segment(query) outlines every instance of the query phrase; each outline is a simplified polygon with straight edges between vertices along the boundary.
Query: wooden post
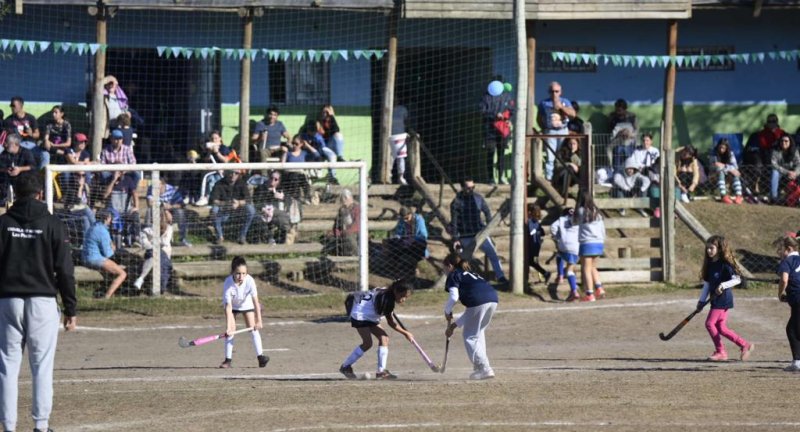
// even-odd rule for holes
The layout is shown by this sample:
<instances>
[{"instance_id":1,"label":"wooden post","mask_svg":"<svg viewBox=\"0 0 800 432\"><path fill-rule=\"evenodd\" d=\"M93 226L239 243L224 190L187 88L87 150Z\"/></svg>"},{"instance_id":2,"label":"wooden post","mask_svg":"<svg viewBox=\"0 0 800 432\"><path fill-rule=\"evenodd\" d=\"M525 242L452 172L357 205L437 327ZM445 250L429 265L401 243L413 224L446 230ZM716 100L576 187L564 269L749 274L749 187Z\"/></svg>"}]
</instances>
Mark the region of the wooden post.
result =
<instances>
[{"instance_id":1,"label":"wooden post","mask_svg":"<svg viewBox=\"0 0 800 432\"><path fill-rule=\"evenodd\" d=\"M106 61L106 53L104 49L99 49L94 56L94 80L92 110L92 149L91 147L92 160L99 161L102 150L103 139L108 121L104 99L104 90L103 81L105 77ZM98 3L96 19L96 42L102 46L107 45L107 10L104 4Z\"/></svg>"},{"instance_id":2,"label":"wooden post","mask_svg":"<svg viewBox=\"0 0 800 432\"><path fill-rule=\"evenodd\" d=\"M528 108L526 115L526 134L531 133L536 126L535 112L533 108L536 104L535 99L535 81L536 59L536 20L528 20L526 23L527 49L527 69L528 85L527 94Z\"/></svg>"},{"instance_id":3,"label":"wooden post","mask_svg":"<svg viewBox=\"0 0 800 432\"><path fill-rule=\"evenodd\" d=\"M582 180L582 184L580 185L587 197L591 197L594 198L594 174L596 170L592 137L593 131L592 124L588 122L584 122L584 132L586 135L586 141L583 143L586 147L586 163L582 164L580 176Z\"/></svg>"},{"instance_id":4,"label":"wooden post","mask_svg":"<svg viewBox=\"0 0 800 432\"><path fill-rule=\"evenodd\" d=\"M528 265L525 261L525 204L527 192L527 185L525 171L525 161L528 97L528 55L526 39L526 15L525 0L515 0L514 19L516 27L517 57L517 78L516 109L513 146L513 169L511 197L512 204L511 215L511 230L510 271L511 291L515 294L523 294L526 283L524 268Z\"/></svg>"},{"instance_id":5,"label":"wooden post","mask_svg":"<svg viewBox=\"0 0 800 432\"><path fill-rule=\"evenodd\" d=\"M661 141L662 147L661 207L662 211L661 231L662 239L662 260L664 280L671 283L675 281L675 206L674 157L672 146L673 117L676 79L676 65L674 60L677 53L677 37L678 25L676 20L670 20L668 24L668 43L667 47L668 53L672 60L666 70L663 110L663 132Z\"/></svg>"},{"instance_id":6,"label":"wooden post","mask_svg":"<svg viewBox=\"0 0 800 432\"><path fill-rule=\"evenodd\" d=\"M395 83L396 77L398 42L398 27L400 14L397 6L391 13L389 17L389 30L388 53L385 84L382 108L379 140L380 156L380 182L384 184L391 183L391 172L392 170L390 152L390 141L394 103Z\"/></svg>"},{"instance_id":7,"label":"wooden post","mask_svg":"<svg viewBox=\"0 0 800 432\"><path fill-rule=\"evenodd\" d=\"M240 96L239 137L239 155L243 162L249 162L250 138L249 122L250 110L251 67L251 59L248 51L252 48L253 24L253 13L252 9L247 9L243 17L243 37L242 48L247 51L241 63Z\"/></svg>"}]
</instances>

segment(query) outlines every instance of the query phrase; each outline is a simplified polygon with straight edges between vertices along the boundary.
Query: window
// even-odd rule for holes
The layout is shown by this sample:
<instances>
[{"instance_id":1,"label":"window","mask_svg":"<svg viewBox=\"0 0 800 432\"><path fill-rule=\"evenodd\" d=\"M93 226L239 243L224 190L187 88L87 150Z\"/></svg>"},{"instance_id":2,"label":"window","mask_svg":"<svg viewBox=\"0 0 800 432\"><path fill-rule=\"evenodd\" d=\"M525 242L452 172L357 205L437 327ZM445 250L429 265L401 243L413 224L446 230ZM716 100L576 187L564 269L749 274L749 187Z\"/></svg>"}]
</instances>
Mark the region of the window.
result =
<instances>
[{"instance_id":1,"label":"window","mask_svg":"<svg viewBox=\"0 0 800 432\"><path fill-rule=\"evenodd\" d=\"M596 52L595 47L579 46L550 46L537 49L536 67L538 72L596 72L597 67L596 64L586 63L582 61L573 63L553 59L551 52L561 52L580 53L593 54Z\"/></svg>"},{"instance_id":2,"label":"window","mask_svg":"<svg viewBox=\"0 0 800 432\"><path fill-rule=\"evenodd\" d=\"M735 67L735 63L726 57L721 62L712 57L716 55L725 55L734 53L734 48L731 46L705 46L701 47L681 47L677 49L677 55L690 56L694 55L707 56L711 56L709 61L700 59L692 66L688 58L684 60L683 65L676 68L679 71L709 72L714 71L734 71Z\"/></svg>"},{"instance_id":3,"label":"window","mask_svg":"<svg viewBox=\"0 0 800 432\"><path fill-rule=\"evenodd\" d=\"M330 102L330 70L328 62L270 60L269 65L269 81L270 103L277 104L300 105L322 105Z\"/></svg>"}]
</instances>

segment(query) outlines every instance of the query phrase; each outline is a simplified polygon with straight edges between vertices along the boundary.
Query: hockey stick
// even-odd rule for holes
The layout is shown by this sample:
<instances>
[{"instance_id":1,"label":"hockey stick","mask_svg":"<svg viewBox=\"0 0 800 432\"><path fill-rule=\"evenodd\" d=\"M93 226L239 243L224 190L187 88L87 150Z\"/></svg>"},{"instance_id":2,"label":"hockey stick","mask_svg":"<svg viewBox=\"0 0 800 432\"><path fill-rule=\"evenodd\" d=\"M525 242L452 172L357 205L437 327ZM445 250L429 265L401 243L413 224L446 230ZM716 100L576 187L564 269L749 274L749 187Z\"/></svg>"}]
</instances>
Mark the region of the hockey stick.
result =
<instances>
[{"instance_id":1,"label":"hockey stick","mask_svg":"<svg viewBox=\"0 0 800 432\"><path fill-rule=\"evenodd\" d=\"M423 359L433 372L440 372L440 368L435 364L422 348L415 340L410 341L412 344ZM396 314L392 313L394 319L402 329L407 331L407 329L404 325L400 320Z\"/></svg>"},{"instance_id":2,"label":"hockey stick","mask_svg":"<svg viewBox=\"0 0 800 432\"><path fill-rule=\"evenodd\" d=\"M694 311L680 322L674 329L667 334L659 333L659 336L662 341L668 341L678 333L694 316L701 312L703 308L701 308ZM705 306L705 303L702 305Z\"/></svg>"},{"instance_id":3,"label":"hockey stick","mask_svg":"<svg viewBox=\"0 0 800 432\"><path fill-rule=\"evenodd\" d=\"M185 337L181 336L178 343L181 348L187 348L193 346L200 346L214 341L226 337L226 333L221 334L215 334L199 338L189 341ZM253 331L252 326L247 328L241 329L234 332L233 335L249 331Z\"/></svg>"},{"instance_id":4,"label":"hockey stick","mask_svg":"<svg viewBox=\"0 0 800 432\"><path fill-rule=\"evenodd\" d=\"M443 361L440 368L439 367L439 372L444 373L445 373L446 366L448 358L450 341L450 337L446 337L446 342L444 356Z\"/></svg>"}]
</instances>

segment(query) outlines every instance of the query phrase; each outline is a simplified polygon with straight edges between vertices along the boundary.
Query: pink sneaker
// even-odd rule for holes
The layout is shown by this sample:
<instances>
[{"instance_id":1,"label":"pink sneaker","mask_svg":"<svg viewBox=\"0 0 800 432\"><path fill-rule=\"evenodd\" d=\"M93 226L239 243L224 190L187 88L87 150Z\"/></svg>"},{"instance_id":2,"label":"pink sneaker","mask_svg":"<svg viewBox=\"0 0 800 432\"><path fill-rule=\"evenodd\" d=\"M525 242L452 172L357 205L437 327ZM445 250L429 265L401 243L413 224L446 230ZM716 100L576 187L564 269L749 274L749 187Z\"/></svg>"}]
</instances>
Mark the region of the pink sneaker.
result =
<instances>
[{"instance_id":1,"label":"pink sneaker","mask_svg":"<svg viewBox=\"0 0 800 432\"><path fill-rule=\"evenodd\" d=\"M594 294L588 294L582 298L581 299L580 301L583 302L595 302L596 300L596 298Z\"/></svg>"},{"instance_id":2,"label":"pink sneaker","mask_svg":"<svg viewBox=\"0 0 800 432\"><path fill-rule=\"evenodd\" d=\"M597 287L594 293L597 299L599 300L604 299L606 294L604 288L600 287Z\"/></svg>"},{"instance_id":3,"label":"pink sneaker","mask_svg":"<svg viewBox=\"0 0 800 432\"><path fill-rule=\"evenodd\" d=\"M733 202L729 196L727 195L726 195L722 197L721 202L725 204L732 204Z\"/></svg>"},{"instance_id":4,"label":"pink sneaker","mask_svg":"<svg viewBox=\"0 0 800 432\"><path fill-rule=\"evenodd\" d=\"M741 195L737 195L734 199L734 203L737 204L742 204L743 200L743 197Z\"/></svg>"},{"instance_id":5,"label":"pink sneaker","mask_svg":"<svg viewBox=\"0 0 800 432\"><path fill-rule=\"evenodd\" d=\"M741 348L741 354L740 358L743 362L748 360L751 354L754 350L754 344L750 343Z\"/></svg>"},{"instance_id":6,"label":"pink sneaker","mask_svg":"<svg viewBox=\"0 0 800 432\"><path fill-rule=\"evenodd\" d=\"M716 352L707 358L709 359L707 360L714 362L718 362L727 361L728 359L727 353L723 352Z\"/></svg>"},{"instance_id":7,"label":"pink sneaker","mask_svg":"<svg viewBox=\"0 0 800 432\"><path fill-rule=\"evenodd\" d=\"M653 216L656 218L660 218L661 216L661 212L660 207L656 207L658 208L654 209Z\"/></svg>"}]
</instances>

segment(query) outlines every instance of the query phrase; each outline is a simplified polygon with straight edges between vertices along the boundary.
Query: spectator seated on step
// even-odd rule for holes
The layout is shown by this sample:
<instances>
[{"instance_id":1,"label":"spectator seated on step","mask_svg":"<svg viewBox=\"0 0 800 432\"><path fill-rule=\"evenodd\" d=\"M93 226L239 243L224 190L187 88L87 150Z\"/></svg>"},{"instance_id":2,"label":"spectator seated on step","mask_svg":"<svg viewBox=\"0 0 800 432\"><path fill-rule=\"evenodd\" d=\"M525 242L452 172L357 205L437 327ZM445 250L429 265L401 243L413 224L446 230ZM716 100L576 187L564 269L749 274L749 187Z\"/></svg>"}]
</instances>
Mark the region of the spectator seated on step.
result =
<instances>
[{"instance_id":1,"label":"spectator seated on step","mask_svg":"<svg viewBox=\"0 0 800 432\"><path fill-rule=\"evenodd\" d=\"M607 148L608 153L608 157L611 162L612 167L615 172L624 170L625 163L628 158L633 155L635 149L636 139L636 135L634 127L631 123L618 123L612 131L611 135L611 139Z\"/></svg>"},{"instance_id":2,"label":"spectator seated on step","mask_svg":"<svg viewBox=\"0 0 800 432\"><path fill-rule=\"evenodd\" d=\"M639 172L649 178L651 183L648 192L649 197L657 199L660 198L660 150L653 145L653 137L651 133L644 133L642 136L642 145L633 152L632 156L639 167Z\"/></svg>"},{"instance_id":3,"label":"spectator seated on step","mask_svg":"<svg viewBox=\"0 0 800 432\"><path fill-rule=\"evenodd\" d=\"M343 188L339 199L340 205L337 215L334 221L333 229L326 236L323 252L331 255L344 256L357 256L359 251L358 244L360 229L360 206L358 202L354 200L352 193L349 189Z\"/></svg>"},{"instance_id":4,"label":"spectator seated on step","mask_svg":"<svg viewBox=\"0 0 800 432\"><path fill-rule=\"evenodd\" d=\"M679 147L676 151L677 155L676 160L676 177L677 185L680 191L680 202L687 203L691 201L700 182L700 165L697 156L697 150L691 145Z\"/></svg>"},{"instance_id":5,"label":"spectator seated on step","mask_svg":"<svg viewBox=\"0 0 800 432\"><path fill-rule=\"evenodd\" d=\"M284 186L289 195L297 199L301 199L305 203L310 203L311 195L310 183L304 169L287 169L284 173ZM292 147L290 151L286 152L282 155L282 163L291 163L314 162L319 160L320 155L314 147L300 135L295 135L291 140Z\"/></svg>"},{"instance_id":6,"label":"spectator seated on step","mask_svg":"<svg viewBox=\"0 0 800 432\"><path fill-rule=\"evenodd\" d=\"M620 98L615 101L613 112L609 114L609 130L613 131L621 124L628 124L631 126L634 136L639 130L638 120L635 114L628 111L628 105L625 99ZM616 135L613 132L612 135Z\"/></svg>"},{"instance_id":7,"label":"spectator seated on step","mask_svg":"<svg viewBox=\"0 0 800 432\"><path fill-rule=\"evenodd\" d=\"M112 232L117 248L125 247L131 247L140 241L141 223L138 204L137 189L138 181L131 176L119 171L114 171L109 182L103 186L103 193L102 197L105 203L105 207L111 211L113 217Z\"/></svg>"},{"instance_id":8,"label":"spectator seated on step","mask_svg":"<svg viewBox=\"0 0 800 432\"><path fill-rule=\"evenodd\" d=\"M650 179L639 171L639 165L633 157L629 157L625 162L624 170L616 172L613 179L612 194L613 198L644 197L646 195L651 183Z\"/></svg>"},{"instance_id":9,"label":"spectator seated on step","mask_svg":"<svg viewBox=\"0 0 800 432\"><path fill-rule=\"evenodd\" d=\"M115 252L109 228L111 226L113 218L111 210L107 209L100 209L97 214L97 220L85 234L81 253L83 265L90 268L100 270L113 276L113 280L107 289L104 297L109 298L113 296L115 292L127 277L127 273L121 266L111 259Z\"/></svg>"},{"instance_id":10,"label":"spectator seated on step","mask_svg":"<svg viewBox=\"0 0 800 432\"><path fill-rule=\"evenodd\" d=\"M33 155L31 151L21 146L21 137L15 133L7 135L3 152L0 156L0 199L4 203L11 198L9 195L10 188L14 179L24 172L34 170L36 164Z\"/></svg>"},{"instance_id":11,"label":"spectator seated on step","mask_svg":"<svg viewBox=\"0 0 800 432\"><path fill-rule=\"evenodd\" d=\"M13 96L11 102L12 114L5 119L3 128L7 134L17 134L20 138L20 145L24 148L30 150L36 162L35 167L38 171L50 163L50 155L48 151L38 145L40 134L36 117L25 111L23 98L19 96Z\"/></svg>"},{"instance_id":12,"label":"spectator seated on step","mask_svg":"<svg viewBox=\"0 0 800 432\"><path fill-rule=\"evenodd\" d=\"M727 138L721 138L712 151L709 159L713 174L717 182L717 186L722 202L726 204L734 203L739 204L743 203L741 177L737 162L736 157L731 148ZM734 199L728 195L728 189L727 180L730 179L734 194Z\"/></svg>"},{"instance_id":13,"label":"spectator seated on step","mask_svg":"<svg viewBox=\"0 0 800 432\"><path fill-rule=\"evenodd\" d=\"M257 225L259 240L269 244L282 244L287 243L287 234L292 230L292 226L301 221L300 208L298 201L284 192L281 182L282 174L279 170L273 170L267 177L267 182L257 186L253 193L253 199L255 206L259 209L262 223Z\"/></svg>"},{"instance_id":14,"label":"spectator seated on step","mask_svg":"<svg viewBox=\"0 0 800 432\"><path fill-rule=\"evenodd\" d=\"M574 137L565 138L558 151L559 159L561 163L557 162L554 177L553 186L557 188L562 188L565 195L567 191L572 185L578 184L580 169L582 163L580 155L580 148L579 139Z\"/></svg>"},{"instance_id":15,"label":"spectator seated on step","mask_svg":"<svg viewBox=\"0 0 800 432\"><path fill-rule=\"evenodd\" d=\"M170 218L175 220L178 225L179 233L179 240L178 245L188 247L192 246L187 239L188 231L188 223L186 215L184 200L181 190L177 187L170 184L169 178L165 176L159 184L160 192L159 200L161 208L170 212ZM146 215L146 225L152 225L152 208L154 201L152 186L148 187L146 197L148 208Z\"/></svg>"},{"instance_id":16,"label":"spectator seated on step","mask_svg":"<svg viewBox=\"0 0 800 432\"><path fill-rule=\"evenodd\" d=\"M790 196L797 190L798 176L800 176L800 155L793 139L790 135L786 134L779 139L778 144L772 152L771 161L771 181L770 198L773 203L778 203L782 190L780 189L786 189ZM797 204L797 198L793 197L791 204Z\"/></svg>"},{"instance_id":17,"label":"spectator seated on step","mask_svg":"<svg viewBox=\"0 0 800 432\"><path fill-rule=\"evenodd\" d=\"M404 206L399 209L398 221L392 233L391 237L384 242L384 257L388 265L394 267L394 277L399 278L413 275L418 261L429 256L429 252L427 248L428 234L425 219L412 209Z\"/></svg>"},{"instance_id":18,"label":"spectator seated on step","mask_svg":"<svg viewBox=\"0 0 800 432\"><path fill-rule=\"evenodd\" d=\"M210 196L211 214L215 228L216 238L215 243L220 243L224 241L224 224L233 218L236 226L240 226L238 242L242 245L247 242L247 235L256 213L246 180L239 171L231 170L225 170L223 178L215 186Z\"/></svg>"},{"instance_id":19,"label":"spectator seated on step","mask_svg":"<svg viewBox=\"0 0 800 432\"><path fill-rule=\"evenodd\" d=\"M62 106L56 105L51 109L52 121L46 125L44 137L44 149L50 153L50 159L55 163L61 164L65 163L65 155L72 143L72 130L70 122L66 119Z\"/></svg>"},{"instance_id":20,"label":"spectator seated on step","mask_svg":"<svg viewBox=\"0 0 800 432\"><path fill-rule=\"evenodd\" d=\"M287 150L282 144L282 137L289 141L292 137L283 123L278 119L280 114L278 108L274 106L270 106L267 110L264 118L256 124L251 135L251 145L255 151L254 154L258 155L260 162L266 162L268 158L275 157L279 157Z\"/></svg>"},{"instance_id":21,"label":"spectator seated on step","mask_svg":"<svg viewBox=\"0 0 800 432\"><path fill-rule=\"evenodd\" d=\"M136 158L131 147L123 145L124 135L118 128L111 132L110 140L110 144L106 145L102 151L100 157L101 164L106 165L134 165L137 163ZM138 171L127 171L123 174L132 178L137 184L140 179L140 175ZM105 184L114 176L114 172L100 172Z\"/></svg>"}]
</instances>

